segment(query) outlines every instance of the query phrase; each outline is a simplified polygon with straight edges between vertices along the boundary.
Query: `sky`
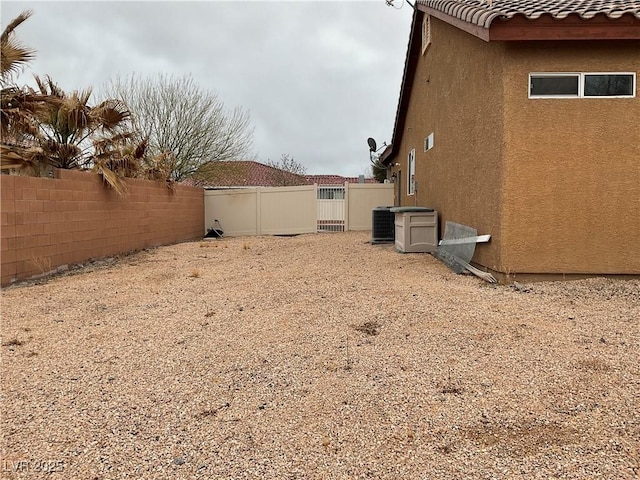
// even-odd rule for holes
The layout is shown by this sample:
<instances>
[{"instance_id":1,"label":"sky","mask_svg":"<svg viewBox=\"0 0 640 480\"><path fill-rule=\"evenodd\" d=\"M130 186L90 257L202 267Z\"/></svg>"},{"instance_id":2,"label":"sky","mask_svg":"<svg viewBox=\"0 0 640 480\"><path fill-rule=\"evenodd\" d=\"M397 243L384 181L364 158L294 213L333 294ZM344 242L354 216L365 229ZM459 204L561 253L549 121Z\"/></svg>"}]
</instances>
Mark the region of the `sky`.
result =
<instances>
[{"instance_id":1,"label":"sky","mask_svg":"<svg viewBox=\"0 0 640 480\"><path fill-rule=\"evenodd\" d=\"M48 75L66 92L93 87L94 100L101 99L109 81L119 76L191 75L199 87L215 94L229 110L239 106L249 112L254 133L254 159L261 162L277 161L285 154L304 166L308 174L333 174L347 176L370 175L368 137L374 138L379 146L391 142L411 24L412 8L405 0L394 0L391 6L383 0L336 1L159 1L117 2L113 1L31 2L2 0L0 15L3 28L24 9L33 9L33 15L16 29L16 38L24 45L36 50L36 57L15 81L34 86L33 75Z\"/></svg>"}]
</instances>

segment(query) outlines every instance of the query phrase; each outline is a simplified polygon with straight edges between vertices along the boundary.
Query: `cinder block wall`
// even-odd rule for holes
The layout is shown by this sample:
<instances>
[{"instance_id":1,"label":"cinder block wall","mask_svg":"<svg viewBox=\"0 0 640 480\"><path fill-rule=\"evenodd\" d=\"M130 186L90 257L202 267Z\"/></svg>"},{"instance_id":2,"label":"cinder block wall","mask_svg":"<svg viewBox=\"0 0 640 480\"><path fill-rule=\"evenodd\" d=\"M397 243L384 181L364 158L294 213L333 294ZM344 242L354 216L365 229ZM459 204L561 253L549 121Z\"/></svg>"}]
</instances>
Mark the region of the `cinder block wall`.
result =
<instances>
[{"instance_id":1,"label":"cinder block wall","mask_svg":"<svg viewBox=\"0 0 640 480\"><path fill-rule=\"evenodd\" d=\"M200 188L177 185L170 191L164 183L135 179L127 179L128 194L122 197L106 186L99 175L82 171L55 170L55 179L0 175L1 251L1 281L3 286L54 270L59 266L76 264L87 260L155 246L202 238L204 234L204 190Z\"/></svg>"}]
</instances>

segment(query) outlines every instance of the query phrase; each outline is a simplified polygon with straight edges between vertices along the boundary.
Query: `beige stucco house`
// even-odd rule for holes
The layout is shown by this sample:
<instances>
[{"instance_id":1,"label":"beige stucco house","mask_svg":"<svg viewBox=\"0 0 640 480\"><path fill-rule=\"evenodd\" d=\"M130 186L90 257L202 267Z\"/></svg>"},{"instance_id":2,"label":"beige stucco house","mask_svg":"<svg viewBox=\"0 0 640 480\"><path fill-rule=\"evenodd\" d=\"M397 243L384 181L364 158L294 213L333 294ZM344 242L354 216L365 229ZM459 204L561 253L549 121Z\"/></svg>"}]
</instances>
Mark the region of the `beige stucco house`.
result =
<instances>
[{"instance_id":1,"label":"beige stucco house","mask_svg":"<svg viewBox=\"0 0 640 480\"><path fill-rule=\"evenodd\" d=\"M638 93L638 74L640 70L640 0L597 1L593 0L561 0L540 2L526 0L416 0L392 144L381 158L395 184L395 204L434 207L440 214L440 238L447 220L475 227L479 234L492 234L491 242L477 245L473 263L507 278L553 275L640 275L640 97Z\"/></svg>"}]
</instances>

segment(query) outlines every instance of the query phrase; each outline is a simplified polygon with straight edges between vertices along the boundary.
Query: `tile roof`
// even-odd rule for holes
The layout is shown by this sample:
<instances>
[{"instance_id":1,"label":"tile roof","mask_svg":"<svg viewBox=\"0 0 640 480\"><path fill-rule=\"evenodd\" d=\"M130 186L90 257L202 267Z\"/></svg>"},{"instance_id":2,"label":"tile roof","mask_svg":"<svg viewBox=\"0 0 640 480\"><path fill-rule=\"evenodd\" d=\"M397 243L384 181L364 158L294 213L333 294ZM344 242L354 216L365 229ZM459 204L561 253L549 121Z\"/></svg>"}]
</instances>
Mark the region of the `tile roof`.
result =
<instances>
[{"instance_id":1,"label":"tile roof","mask_svg":"<svg viewBox=\"0 0 640 480\"><path fill-rule=\"evenodd\" d=\"M346 182L353 183L359 183L359 177L346 177L338 175L299 175L253 161L219 161L206 163L192 178L187 179L183 183L194 186L211 187L257 187L292 186L313 184L324 185L342 185ZM375 178L365 178L365 183L376 183Z\"/></svg>"},{"instance_id":2,"label":"tile roof","mask_svg":"<svg viewBox=\"0 0 640 480\"><path fill-rule=\"evenodd\" d=\"M305 185L309 183L304 176L299 175L253 161L219 161L206 163L187 183L207 187L231 187L284 186Z\"/></svg>"},{"instance_id":3,"label":"tile roof","mask_svg":"<svg viewBox=\"0 0 640 480\"><path fill-rule=\"evenodd\" d=\"M577 15L583 19L589 19L599 14L605 15L611 19L616 19L630 13L640 20L640 0L482 0L417 0L417 4L428 7L477 26L487 29L495 18L511 18L520 14L528 19L533 20L545 15L550 15L553 19L561 20L572 14Z\"/></svg>"},{"instance_id":4,"label":"tile roof","mask_svg":"<svg viewBox=\"0 0 640 480\"><path fill-rule=\"evenodd\" d=\"M314 183L320 185L342 185L346 182L353 183L359 183L359 177L345 177L337 175L305 175L306 179L312 184ZM364 179L364 183L377 183L375 179L371 177Z\"/></svg>"}]
</instances>

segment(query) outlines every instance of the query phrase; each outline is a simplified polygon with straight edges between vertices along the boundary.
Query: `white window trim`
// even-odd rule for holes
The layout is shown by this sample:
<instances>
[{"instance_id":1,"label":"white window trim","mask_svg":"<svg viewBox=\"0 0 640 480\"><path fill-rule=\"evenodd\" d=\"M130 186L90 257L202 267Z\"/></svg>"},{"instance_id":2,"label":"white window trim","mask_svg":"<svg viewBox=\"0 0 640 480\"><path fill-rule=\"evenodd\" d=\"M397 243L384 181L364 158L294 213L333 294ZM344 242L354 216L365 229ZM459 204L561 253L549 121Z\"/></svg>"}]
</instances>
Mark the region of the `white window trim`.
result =
<instances>
[{"instance_id":1,"label":"white window trim","mask_svg":"<svg viewBox=\"0 0 640 480\"><path fill-rule=\"evenodd\" d=\"M407 158L408 166L407 170L408 174L407 189L407 195L411 196L415 194L415 148L410 150Z\"/></svg>"},{"instance_id":2,"label":"white window trim","mask_svg":"<svg viewBox=\"0 0 640 480\"><path fill-rule=\"evenodd\" d=\"M426 152L434 147L434 134L432 131L424 140L424 152Z\"/></svg>"},{"instance_id":3,"label":"white window trim","mask_svg":"<svg viewBox=\"0 0 640 480\"><path fill-rule=\"evenodd\" d=\"M608 99L623 98L627 99L636 97L637 77L635 72L533 72L528 74L528 99ZM586 75L631 75L633 83L632 86L632 95L601 96L584 96L584 84ZM578 95L531 95L531 87L532 77L539 76L553 77L554 76L571 76L574 75L578 77Z\"/></svg>"}]
</instances>

